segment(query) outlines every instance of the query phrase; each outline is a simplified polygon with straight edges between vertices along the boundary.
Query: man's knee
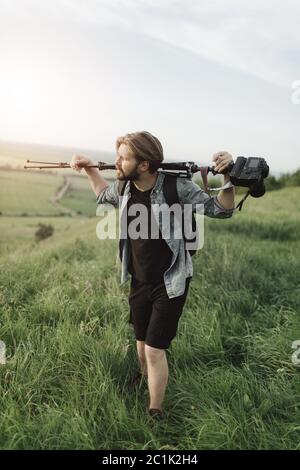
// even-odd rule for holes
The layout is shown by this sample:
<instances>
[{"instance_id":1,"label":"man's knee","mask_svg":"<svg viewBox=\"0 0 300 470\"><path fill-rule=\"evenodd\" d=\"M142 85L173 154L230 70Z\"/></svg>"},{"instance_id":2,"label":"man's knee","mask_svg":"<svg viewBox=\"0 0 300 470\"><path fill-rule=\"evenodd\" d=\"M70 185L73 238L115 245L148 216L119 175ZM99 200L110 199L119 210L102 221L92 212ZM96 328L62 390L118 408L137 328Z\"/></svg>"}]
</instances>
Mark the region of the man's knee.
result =
<instances>
[{"instance_id":1,"label":"man's knee","mask_svg":"<svg viewBox=\"0 0 300 470\"><path fill-rule=\"evenodd\" d=\"M163 349L154 348L146 344L145 345L145 354L147 359L150 363L154 363L162 359L165 355L165 350Z\"/></svg>"},{"instance_id":2,"label":"man's knee","mask_svg":"<svg viewBox=\"0 0 300 470\"><path fill-rule=\"evenodd\" d=\"M145 356L145 342L143 341L137 341L139 340L136 341L137 345L137 349L139 356Z\"/></svg>"}]
</instances>

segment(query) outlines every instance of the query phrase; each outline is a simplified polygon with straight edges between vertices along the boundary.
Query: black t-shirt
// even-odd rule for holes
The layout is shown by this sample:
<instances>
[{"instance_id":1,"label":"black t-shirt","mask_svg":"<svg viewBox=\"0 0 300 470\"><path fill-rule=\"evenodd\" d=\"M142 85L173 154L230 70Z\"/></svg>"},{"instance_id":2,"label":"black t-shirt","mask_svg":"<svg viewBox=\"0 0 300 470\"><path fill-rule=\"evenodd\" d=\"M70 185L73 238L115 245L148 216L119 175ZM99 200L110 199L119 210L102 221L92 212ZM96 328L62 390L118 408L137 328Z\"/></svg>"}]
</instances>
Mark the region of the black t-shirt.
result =
<instances>
[{"instance_id":1,"label":"black t-shirt","mask_svg":"<svg viewBox=\"0 0 300 470\"><path fill-rule=\"evenodd\" d=\"M130 274L140 282L149 283L159 282L163 280L163 273L170 267L172 256L172 252L162 236L155 219L151 206L151 202L150 195L152 188L146 191L141 191L137 189L135 185L131 181L130 186L131 196L127 204L127 210L134 204L142 204L147 208L148 228L148 238L143 238L140 236L136 239L132 239L129 232L128 236L129 240L131 254L128 269ZM152 215L152 224L156 225L159 238L151 238L151 213ZM140 217L140 212L133 216L127 216L127 234L129 224L135 219ZM141 232L139 224L136 231Z\"/></svg>"}]
</instances>

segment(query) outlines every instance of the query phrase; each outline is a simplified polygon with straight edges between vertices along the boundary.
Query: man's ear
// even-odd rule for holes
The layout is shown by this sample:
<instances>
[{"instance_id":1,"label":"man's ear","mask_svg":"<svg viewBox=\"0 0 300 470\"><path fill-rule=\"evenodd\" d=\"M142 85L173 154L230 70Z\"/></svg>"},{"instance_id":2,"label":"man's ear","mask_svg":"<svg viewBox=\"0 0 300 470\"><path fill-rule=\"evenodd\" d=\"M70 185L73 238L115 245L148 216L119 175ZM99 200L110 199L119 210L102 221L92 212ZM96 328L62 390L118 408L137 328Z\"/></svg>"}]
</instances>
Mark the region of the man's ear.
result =
<instances>
[{"instance_id":1,"label":"man's ear","mask_svg":"<svg viewBox=\"0 0 300 470\"><path fill-rule=\"evenodd\" d=\"M140 167L142 171L146 171L149 170L149 162L144 160L144 162L143 160L140 164Z\"/></svg>"}]
</instances>

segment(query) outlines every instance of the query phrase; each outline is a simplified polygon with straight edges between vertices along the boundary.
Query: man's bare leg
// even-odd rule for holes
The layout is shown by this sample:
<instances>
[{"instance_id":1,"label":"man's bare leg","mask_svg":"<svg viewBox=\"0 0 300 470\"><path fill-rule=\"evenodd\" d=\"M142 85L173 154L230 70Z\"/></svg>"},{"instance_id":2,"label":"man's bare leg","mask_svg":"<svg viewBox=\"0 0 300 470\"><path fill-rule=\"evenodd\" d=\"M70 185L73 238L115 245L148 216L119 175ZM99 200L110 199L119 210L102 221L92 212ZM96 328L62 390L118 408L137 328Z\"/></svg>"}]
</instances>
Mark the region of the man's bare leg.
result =
<instances>
[{"instance_id":1,"label":"man's bare leg","mask_svg":"<svg viewBox=\"0 0 300 470\"><path fill-rule=\"evenodd\" d=\"M150 398L150 403L149 408L161 410L162 412L162 404L164 399L166 388L168 381L168 365L165 350L155 348L145 345L145 354L147 363L148 377L148 383Z\"/></svg>"},{"instance_id":2,"label":"man's bare leg","mask_svg":"<svg viewBox=\"0 0 300 470\"><path fill-rule=\"evenodd\" d=\"M142 375L147 376L147 365L145 353L145 342L143 341L136 341L137 345L138 360L139 360L140 371Z\"/></svg>"}]
</instances>

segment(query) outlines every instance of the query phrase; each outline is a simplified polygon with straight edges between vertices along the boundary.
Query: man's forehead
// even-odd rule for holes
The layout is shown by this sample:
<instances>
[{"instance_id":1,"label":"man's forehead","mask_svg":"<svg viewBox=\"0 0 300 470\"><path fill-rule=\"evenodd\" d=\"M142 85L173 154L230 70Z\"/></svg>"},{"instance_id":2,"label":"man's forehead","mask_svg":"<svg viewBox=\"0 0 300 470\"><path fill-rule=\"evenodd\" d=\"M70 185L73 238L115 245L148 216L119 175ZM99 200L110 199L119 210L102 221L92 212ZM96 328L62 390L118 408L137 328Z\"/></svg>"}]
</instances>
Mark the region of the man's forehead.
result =
<instances>
[{"instance_id":1,"label":"man's forehead","mask_svg":"<svg viewBox=\"0 0 300 470\"><path fill-rule=\"evenodd\" d=\"M118 149L118 155L120 155L122 157L126 156L129 157L133 155L131 149L125 144L121 144Z\"/></svg>"}]
</instances>

